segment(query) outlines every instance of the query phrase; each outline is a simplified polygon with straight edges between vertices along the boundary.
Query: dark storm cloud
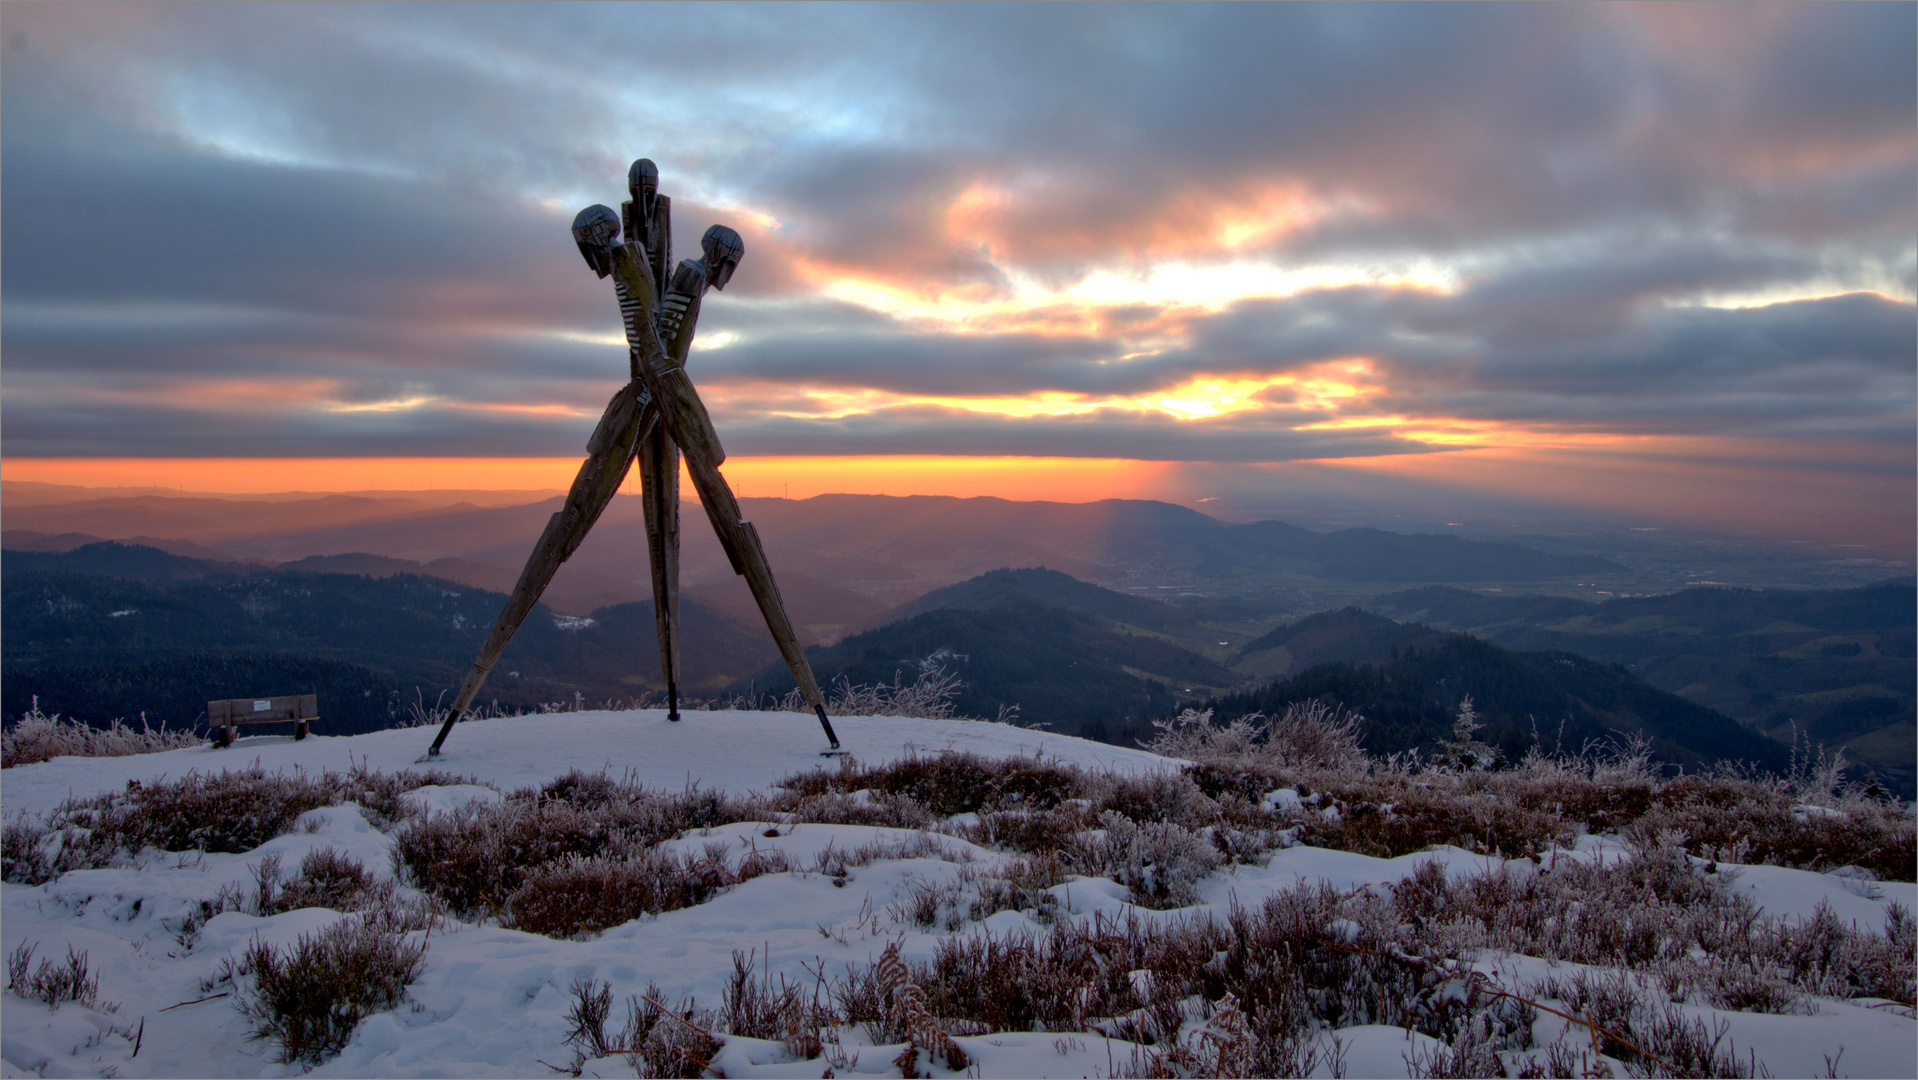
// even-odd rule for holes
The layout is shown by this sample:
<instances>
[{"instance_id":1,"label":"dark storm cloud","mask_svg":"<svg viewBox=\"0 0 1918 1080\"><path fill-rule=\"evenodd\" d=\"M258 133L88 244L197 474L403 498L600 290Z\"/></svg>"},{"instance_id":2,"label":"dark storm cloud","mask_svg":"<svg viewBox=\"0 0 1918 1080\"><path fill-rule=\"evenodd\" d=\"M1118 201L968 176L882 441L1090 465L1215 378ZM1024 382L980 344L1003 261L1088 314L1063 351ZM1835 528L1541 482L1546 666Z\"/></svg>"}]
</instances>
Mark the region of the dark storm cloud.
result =
<instances>
[{"instance_id":1,"label":"dark storm cloud","mask_svg":"<svg viewBox=\"0 0 1918 1080\"><path fill-rule=\"evenodd\" d=\"M464 457L566 456L581 453L594 424L594 417L497 414L433 405L397 412L334 412L234 407L157 406L153 401L66 394L45 401L29 395L25 408L9 404L5 421L9 438L34 447L37 457L96 457L103 445L111 445L117 457L256 457L262 445L272 445L276 457Z\"/></svg>"},{"instance_id":2,"label":"dark storm cloud","mask_svg":"<svg viewBox=\"0 0 1918 1080\"><path fill-rule=\"evenodd\" d=\"M928 33L901 34L914 73L903 80L928 132L917 144L843 154L828 144L791 147L760 185L783 211L798 215L836 191L858 197L828 224L821 251L860 245L874 265L891 265L895 242L936 239L935 223L898 217L979 179L1052 180L1008 211L993 238L998 255L1085 265L1180 202L1281 173L1327 192L1352 191L1375 205L1367 212L1338 214L1279 246L1293 252L1383 248L1458 251L1495 238L1594 225L1636 227L1708 213L1756 213L1872 167L1870 148L1894 147L1908 165L1912 141L1910 12L1881 5L1828 14L1804 5L1729 70L1702 62L1731 47L1709 35L1661 53L1631 14L1575 5L1264 6L1134 9L1106 14L1075 6L1022 7L990 21L956 8L922 16L937 25L937 51L916 50ZM1909 184L1901 197L1851 221L1827 221L1825 233L1855 236L1911 218ZM1833 117L1811 135L1773 120L1778 99L1793 99L1797 113ZM1831 158L1821 168L1778 163L1756 176L1740 167L1807 150ZM1715 38L1747 37L1727 10ZM949 159L944 171L926 165L936 152Z\"/></svg>"},{"instance_id":3,"label":"dark storm cloud","mask_svg":"<svg viewBox=\"0 0 1918 1080\"><path fill-rule=\"evenodd\" d=\"M694 378L734 402L767 385L916 396L1149 395L1206 375L1273 376L1363 357L1381 384L1353 412L1611 431L1909 434L1913 395L1915 9L1910 5L1164 5L858 6L14 5L0 78L6 453L574 453L598 407L624 368L609 291L582 267L564 232L580 204L616 201L632 154L658 158L675 200L675 250L691 256L708 221L738 224L749 252L735 285L707 302ZM939 452L1077 454L1247 460L1415 450L1406 439L1290 431L1305 410L1186 421L1122 410L1073 419L1000 419L902 404L832 421L730 417L734 452ZM1452 273L1452 291L1385 284L1109 305L1045 326L1021 292L1072 287L1090 270L1145 270L1164 260L1355 266L1434 261ZM820 295L845 280L901 296L1008 305L954 322ZM236 426L218 420L243 401L257 411ZM1681 307L1731 294L1750 307ZM272 402L272 380L310 398Z\"/></svg>"},{"instance_id":4,"label":"dark storm cloud","mask_svg":"<svg viewBox=\"0 0 1918 1080\"><path fill-rule=\"evenodd\" d=\"M471 319L565 325L605 319L601 290L581 287L582 268L566 234L571 215L479 198L460 189L352 172L222 160L177 152L132 154L61 147L42 153L7 154L4 287L8 300L177 301L275 309L365 319Z\"/></svg>"}]
</instances>

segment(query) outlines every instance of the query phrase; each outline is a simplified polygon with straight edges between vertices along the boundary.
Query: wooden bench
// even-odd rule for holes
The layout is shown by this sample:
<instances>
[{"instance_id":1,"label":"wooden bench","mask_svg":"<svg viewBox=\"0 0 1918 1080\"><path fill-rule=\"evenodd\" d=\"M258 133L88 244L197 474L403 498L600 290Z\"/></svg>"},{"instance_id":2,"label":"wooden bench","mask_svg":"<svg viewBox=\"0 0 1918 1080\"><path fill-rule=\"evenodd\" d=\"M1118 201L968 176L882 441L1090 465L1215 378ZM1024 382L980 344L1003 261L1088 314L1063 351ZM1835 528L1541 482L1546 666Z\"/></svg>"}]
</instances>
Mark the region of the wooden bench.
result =
<instances>
[{"instance_id":1,"label":"wooden bench","mask_svg":"<svg viewBox=\"0 0 1918 1080\"><path fill-rule=\"evenodd\" d=\"M236 737L238 727L264 724L295 723L294 737L297 741L306 737L311 723L319 719L316 693L265 698L210 700L206 704L215 746L224 747L232 745Z\"/></svg>"}]
</instances>

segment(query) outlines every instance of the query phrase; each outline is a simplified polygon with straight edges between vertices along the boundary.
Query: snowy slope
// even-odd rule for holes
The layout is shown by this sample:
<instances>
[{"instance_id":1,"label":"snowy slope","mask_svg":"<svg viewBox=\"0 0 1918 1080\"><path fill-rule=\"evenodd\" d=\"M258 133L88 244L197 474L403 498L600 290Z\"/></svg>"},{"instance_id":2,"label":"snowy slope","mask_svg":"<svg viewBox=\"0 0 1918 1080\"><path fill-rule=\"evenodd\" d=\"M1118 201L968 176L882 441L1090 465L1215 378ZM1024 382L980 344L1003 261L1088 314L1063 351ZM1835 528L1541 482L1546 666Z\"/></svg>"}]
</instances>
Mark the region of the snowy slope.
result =
<instances>
[{"instance_id":1,"label":"snowy slope","mask_svg":"<svg viewBox=\"0 0 1918 1080\"><path fill-rule=\"evenodd\" d=\"M457 924L432 934L423 973L400 1009L365 1021L347 1051L314 1071L322 1076L548 1076L571 1059L564 1043L575 980L609 979L619 1000L656 981L670 999L695 994L703 1006L718 1007L735 950L752 950L769 971L812 985L808 971L874 961L889 942L900 941L907 960L930 958L940 937L888 912L921 885L947 880L959 865L939 858L899 858L855 868L842 886L823 874L781 873L756 878L701 905L629 923L586 941L558 941L490 925ZM310 812L296 830L243 855L152 856L139 868L74 871L42 887L0 886L0 949L36 942L40 957L84 949L117 1013L4 998L0 1076L283 1076L300 1070L274 1064L225 997L201 1002L203 981L254 938L288 944L343 915L314 908L263 918L232 911L214 917L190 950L161 924L222 887L250 885L250 866L275 853L290 867L311 850L334 847L389 876L391 843L352 805ZM413 796L436 809L542 782L577 767L631 776L652 787L763 791L798 769L839 767L815 755L823 739L810 716L776 713L692 713L677 725L645 711L565 714L462 724L434 766L478 783L424 789ZM8 815L44 813L66 797L124 789L129 782L259 764L268 770L412 769L432 735L416 728L345 738L254 737L224 751L199 748L126 758L60 759L0 773L0 802ZM1918 1076L1913 1021L1896 1012L1824 1000L1810 1016L1727 1014L1735 1041L1777 1075L1819 1075L1842 1044L1841 1075ZM1064 764L1137 772L1178 766L1152 754L988 723L853 717L835 720L843 743L864 762L956 750L992 757L1041 755ZM1458 875L1485 865L1485 857L1447 848L1391 860L1299 847L1202 883L1202 908L1222 913L1235 899L1250 906L1305 879L1349 889L1395 881L1435 857ZM1135 1048L1089 1034L1010 1033L959 1039L983 1076L1094 1076L1125 1070ZM1845 919L1881 925L1884 899L1918 905L1913 885L1873 886L1804 871L1746 867L1738 883L1772 914L1808 915L1823 898ZM807 865L816 851L918 836L901 830L805 824L767 836L774 823L736 823L670 842L692 851L716 841L734 852L780 848ZM1406 1055L1433 1041L1394 1027L1340 1032L1348 1075L1407 1075ZM732 1076L820 1076L825 1061L787 1061L778 1044L739 1039L729 1043L714 1064ZM1066 912L1166 919L1195 913L1135 910L1110 880L1079 878L1055 889ZM896 1075L893 1050L872 1049L839 1075ZM988 866L1004 856L944 835L932 838L953 856ZM1479 966L1509 975L1539 975L1545 962L1491 955ZM1618 844L1589 837L1562 857L1620 859ZM996 931L1035 925L1019 912L1000 912L982 924ZM630 1075L622 1058L587 1063L597 1076ZM105 1030L143 1024L136 1057L131 1040Z\"/></svg>"}]
</instances>

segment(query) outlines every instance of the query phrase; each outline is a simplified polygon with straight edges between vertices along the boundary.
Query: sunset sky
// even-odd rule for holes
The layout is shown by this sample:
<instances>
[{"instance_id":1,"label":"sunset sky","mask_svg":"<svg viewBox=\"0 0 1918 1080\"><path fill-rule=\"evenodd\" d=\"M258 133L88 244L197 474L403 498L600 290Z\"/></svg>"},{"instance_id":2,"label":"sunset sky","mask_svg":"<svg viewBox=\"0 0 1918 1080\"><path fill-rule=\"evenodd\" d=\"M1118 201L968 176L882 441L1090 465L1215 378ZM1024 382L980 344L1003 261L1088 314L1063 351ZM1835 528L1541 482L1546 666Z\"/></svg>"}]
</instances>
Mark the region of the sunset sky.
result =
<instances>
[{"instance_id":1,"label":"sunset sky","mask_svg":"<svg viewBox=\"0 0 1918 1080\"><path fill-rule=\"evenodd\" d=\"M627 163L649 155L674 199L675 256L688 258L712 221L739 229L748 252L731 286L707 299L689 371L713 414L741 494L984 493L1074 501L1125 494L1283 517L1289 496L1536 506L1868 545L1911 558L1918 423L1918 8L1911 4L1064 5L119 5L9 2L0 8L4 260L0 262L0 446L6 479L243 490L561 486L627 363L612 291L583 265L566 231L576 209L623 199Z\"/></svg>"}]
</instances>

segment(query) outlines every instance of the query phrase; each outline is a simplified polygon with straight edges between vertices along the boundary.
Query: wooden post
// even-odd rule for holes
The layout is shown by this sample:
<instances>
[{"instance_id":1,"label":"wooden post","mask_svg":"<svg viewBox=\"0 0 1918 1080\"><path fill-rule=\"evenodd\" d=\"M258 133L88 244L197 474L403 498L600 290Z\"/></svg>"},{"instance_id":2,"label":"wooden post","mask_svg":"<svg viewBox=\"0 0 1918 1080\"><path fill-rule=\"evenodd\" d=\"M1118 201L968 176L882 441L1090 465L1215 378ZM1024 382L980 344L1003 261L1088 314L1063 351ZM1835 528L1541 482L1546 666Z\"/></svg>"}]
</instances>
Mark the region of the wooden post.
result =
<instances>
[{"instance_id":1,"label":"wooden post","mask_svg":"<svg viewBox=\"0 0 1918 1080\"><path fill-rule=\"evenodd\" d=\"M679 490L680 452L663 428L657 424L641 440L636 458L641 476L646 538L651 573L662 677L666 684L669 721L678 721L679 628Z\"/></svg>"}]
</instances>

